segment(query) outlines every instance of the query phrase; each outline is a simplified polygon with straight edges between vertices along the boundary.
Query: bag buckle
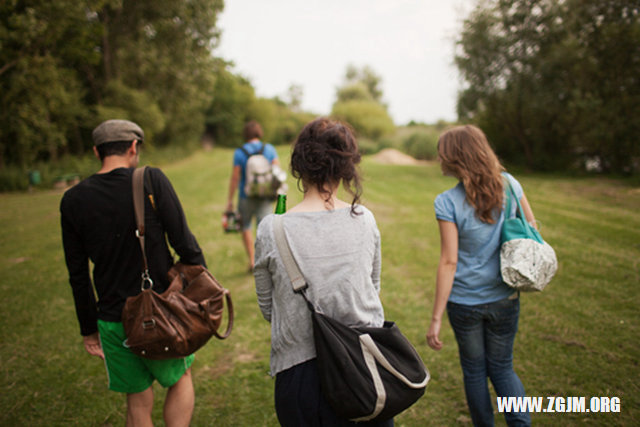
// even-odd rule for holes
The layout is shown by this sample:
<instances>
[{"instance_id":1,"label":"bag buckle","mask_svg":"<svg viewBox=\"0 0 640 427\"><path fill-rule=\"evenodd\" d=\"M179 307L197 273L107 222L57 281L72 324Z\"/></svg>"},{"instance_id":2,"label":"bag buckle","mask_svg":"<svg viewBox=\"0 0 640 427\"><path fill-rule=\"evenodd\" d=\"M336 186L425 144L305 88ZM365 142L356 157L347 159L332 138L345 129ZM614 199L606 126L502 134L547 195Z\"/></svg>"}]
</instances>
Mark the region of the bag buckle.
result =
<instances>
[{"instance_id":1,"label":"bag buckle","mask_svg":"<svg viewBox=\"0 0 640 427\"><path fill-rule=\"evenodd\" d=\"M143 329L151 329L155 327L156 323L155 319L151 319L147 320L144 320L142 323Z\"/></svg>"},{"instance_id":2,"label":"bag buckle","mask_svg":"<svg viewBox=\"0 0 640 427\"><path fill-rule=\"evenodd\" d=\"M145 270L142 274L141 290L143 291L147 289L152 289L153 285L153 281L150 276L148 270ZM148 284L148 287L145 287L145 284Z\"/></svg>"}]
</instances>

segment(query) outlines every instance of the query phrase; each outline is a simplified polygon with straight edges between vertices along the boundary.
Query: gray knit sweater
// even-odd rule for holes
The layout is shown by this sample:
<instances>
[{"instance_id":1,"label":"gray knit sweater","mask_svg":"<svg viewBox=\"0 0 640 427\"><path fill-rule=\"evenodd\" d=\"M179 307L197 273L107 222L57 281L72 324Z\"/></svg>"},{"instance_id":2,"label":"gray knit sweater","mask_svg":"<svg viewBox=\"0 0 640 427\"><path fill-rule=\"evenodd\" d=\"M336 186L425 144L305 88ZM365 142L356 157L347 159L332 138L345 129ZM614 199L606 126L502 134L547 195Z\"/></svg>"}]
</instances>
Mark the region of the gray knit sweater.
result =
<instances>
[{"instance_id":1,"label":"gray knit sweater","mask_svg":"<svg viewBox=\"0 0 640 427\"><path fill-rule=\"evenodd\" d=\"M309 286L307 296L318 310L346 324L356 326L382 326L384 319L383 308L379 299L381 258L380 251L380 236L373 214L363 206L359 205L356 210L362 215L351 215L350 208L318 212L290 212L283 216L283 227L294 257ZM258 304L265 319L271 322L271 376L315 357L315 351L310 313L302 296L294 293L291 284L275 243L273 229L273 215L269 215L260 222L257 233L255 259L255 281Z\"/></svg>"}]
</instances>

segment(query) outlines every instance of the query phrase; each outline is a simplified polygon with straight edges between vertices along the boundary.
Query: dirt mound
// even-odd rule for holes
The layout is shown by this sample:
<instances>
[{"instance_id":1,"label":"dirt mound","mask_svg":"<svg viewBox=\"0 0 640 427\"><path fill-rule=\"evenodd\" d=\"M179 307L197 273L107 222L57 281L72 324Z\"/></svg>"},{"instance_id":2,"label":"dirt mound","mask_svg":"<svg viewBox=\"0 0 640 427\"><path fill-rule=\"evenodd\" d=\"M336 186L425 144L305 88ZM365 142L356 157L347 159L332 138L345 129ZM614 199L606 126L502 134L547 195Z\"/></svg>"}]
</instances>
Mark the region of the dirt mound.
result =
<instances>
[{"instance_id":1,"label":"dirt mound","mask_svg":"<svg viewBox=\"0 0 640 427\"><path fill-rule=\"evenodd\" d=\"M377 162L382 164L403 165L414 165L425 164L429 162L417 160L411 156L392 148L388 148L381 151L372 157Z\"/></svg>"}]
</instances>

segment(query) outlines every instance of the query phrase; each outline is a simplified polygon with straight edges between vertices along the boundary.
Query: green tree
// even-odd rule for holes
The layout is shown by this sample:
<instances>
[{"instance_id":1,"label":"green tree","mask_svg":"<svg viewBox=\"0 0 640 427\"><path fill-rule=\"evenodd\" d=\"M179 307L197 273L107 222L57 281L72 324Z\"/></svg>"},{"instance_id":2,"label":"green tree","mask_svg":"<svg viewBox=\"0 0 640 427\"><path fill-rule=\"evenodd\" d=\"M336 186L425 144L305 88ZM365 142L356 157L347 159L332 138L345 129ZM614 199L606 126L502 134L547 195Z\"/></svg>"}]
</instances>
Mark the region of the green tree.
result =
<instances>
[{"instance_id":1,"label":"green tree","mask_svg":"<svg viewBox=\"0 0 640 427\"><path fill-rule=\"evenodd\" d=\"M66 0L51 2L44 0L21 1L10 0L0 3L0 168L7 164L28 165L39 159L56 159L59 153L71 148L81 150L83 145L79 127L87 115L84 106L85 87L81 75L99 62L99 57L93 48L99 39L99 27L95 21L87 18L85 6L81 2Z\"/></svg>"},{"instance_id":2,"label":"green tree","mask_svg":"<svg viewBox=\"0 0 640 427\"><path fill-rule=\"evenodd\" d=\"M286 95L287 101L287 105L290 110L297 112L302 111L302 102L304 91L302 86L295 84L291 84L288 89Z\"/></svg>"},{"instance_id":3,"label":"green tree","mask_svg":"<svg viewBox=\"0 0 640 427\"><path fill-rule=\"evenodd\" d=\"M133 89L124 85L121 81L113 79L106 85L102 100L102 104L96 107L95 126L103 121L116 117L133 121L139 124L144 130L147 142L154 140L154 136L165 128L165 116L149 92L141 90Z\"/></svg>"},{"instance_id":4,"label":"green tree","mask_svg":"<svg viewBox=\"0 0 640 427\"><path fill-rule=\"evenodd\" d=\"M0 167L7 164L28 165L37 160L55 160L58 155L68 153L82 153L90 147L90 131L102 119L117 116L138 120L148 128L150 137L160 144L177 144L197 140L204 128L204 114L213 96L215 61L212 52L218 41L217 17L223 6L223 0L159 0L153 1L117 0L7 0L0 3Z\"/></svg>"},{"instance_id":5,"label":"green tree","mask_svg":"<svg viewBox=\"0 0 640 427\"><path fill-rule=\"evenodd\" d=\"M639 145L637 141L639 119L628 119L640 117L640 86L637 81L640 69L640 4L618 0L488 0L481 2L466 20L457 43L459 50L455 61L466 84L458 99L458 113L462 120L475 122L485 130L500 156L512 162L521 163L536 169L555 169L571 167L587 158L596 158L604 169L632 172L638 169Z\"/></svg>"},{"instance_id":6,"label":"green tree","mask_svg":"<svg viewBox=\"0 0 640 427\"><path fill-rule=\"evenodd\" d=\"M242 130L245 123L252 119L258 120L255 116L255 112L251 110L256 102L255 90L246 78L234 74L228 70L226 64L219 64L219 71L216 76L215 83L213 87L213 96L206 113L206 131L217 145L233 147L242 142Z\"/></svg>"},{"instance_id":7,"label":"green tree","mask_svg":"<svg viewBox=\"0 0 640 427\"><path fill-rule=\"evenodd\" d=\"M156 0L148 3L132 0L117 1L108 1L98 13L99 18L104 27L102 46L103 79L108 83L113 79L121 81L125 86L148 92L165 116L165 127L157 136L159 144L182 143L187 140L194 140L200 136L204 127L205 111L213 95L215 61L211 53L218 41L219 33L216 27L217 17L223 6L222 0Z\"/></svg>"},{"instance_id":8,"label":"green tree","mask_svg":"<svg viewBox=\"0 0 640 427\"><path fill-rule=\"evenodd\" d=\"M383 93L380 87L382 80L380 76L369 66L365 66L360 69L353 65L349 65L345 74L346 86L353 85L362 85L365 87L368 94L374 101L381 103Z\"/></svg>"},{"instance_id":9,"label":"green tree","mask_svg":"<svg viewBox=\"0 0 640 427\"><path fill-rule=\"evenodd\" d=\"M220 67L216 77L213 99L207 111L206 118L207 133L215 143L223 146L236 147L242 142L242 130L245 123L250 120L257 120L261 125L264 132L264 140L274 144L286 144L293 141L305 123L313 119L313 114L301 110L302 88L292 84L287 92L288 103L278 98L264 98L256 97L254 89L249 81L240 75L234 74L228 69L228 64L220 63Z\"/></svg>"},{"instance_id":10,"label":"green tree","mask_svg":"<svg viewBox=\"0 0 640 427\"><path fill-rule=\"evenodd\" d=\"M2 158L11 163L25 167L37 160L56 160L59 153L67 147L67 136L77 129L78 123L85 114L81 104L82 90L73 72L57 65L55 59L49 56L35 56L17 59L12 71L0 86L2 93L2 106L0 116L0 126L2 126Z\"/></svg>"},{"instance_id":11,"label":"green tree","mask_svg":"<svg viewBox=\"0 0 640 427\"><path fill-rule=\"evenodd\" d=\"M585 1L570 0L565 7L566 24L569 36L564 58L568 67L572 65L571 90L565 124L572 129L567 138L577 154L597 159L603 169L613 171L640 172L640 2L627 0Z\"/></svg>"},{"instance_id":12,"label":"green tree","mask_svg":"<svg viewBox=\"0 0 640 427\"><path fill-rule=\"evenodd\" d=\"M338 88L336 94L336 101L333 105L331 115L336 118L347 122L352 125L359 135L374 139L378 139L394 130L395 126L387 111L386 105L382 103L381 77L376 74L369 66L359 69L351 65L347 67L343 85Z\"/></svg>"},{"instance_id":13,"label":"green tree","mask_svg":"<svg viewBox=\"0 0 640 427\"><path fill-rule=\"evenodd\" d=\"M375 102L363 100L351 100L353 101L339 102L334 104L331 115L336 118L349 123L356 131L361 136L367 137L376 140L394 131L395 126L383 105Z\"/></svg>"},{"instance_id":14,"label":"green tree","mask_svg":"<svg viewBox=\"0 0 640 427\"><path fill-rule=\"evenodd\" d=\"M255 103L250 109L251 116L260 122L263 127L265 140L277 145L291 143L296 137L305 124L315 118L314 114L305 112L298 109L294 110L286 103L276 97L270 99L262 98L258 98Z\"/></svg>"}]
</instances>

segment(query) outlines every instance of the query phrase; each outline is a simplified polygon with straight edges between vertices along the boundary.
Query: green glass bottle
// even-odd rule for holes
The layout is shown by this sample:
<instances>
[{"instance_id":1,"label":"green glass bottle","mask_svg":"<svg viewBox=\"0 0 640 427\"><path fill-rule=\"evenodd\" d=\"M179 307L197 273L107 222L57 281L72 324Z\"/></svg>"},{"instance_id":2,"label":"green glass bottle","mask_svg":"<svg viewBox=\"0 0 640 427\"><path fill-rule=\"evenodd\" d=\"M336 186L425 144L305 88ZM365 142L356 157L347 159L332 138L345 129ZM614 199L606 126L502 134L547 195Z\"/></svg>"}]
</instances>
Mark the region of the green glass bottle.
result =
<instances>
[{"instance_id":1,"label":"green glass bottle","mask_svg":"<svg viewBox=\"0 0 640 427\"><path fill-rule=\"evenodd\" d=\"M278 194L277 197L277 202L275 212L275 214L284 214L286 211L286 194Z\"/></svg>"}]
</instances>

